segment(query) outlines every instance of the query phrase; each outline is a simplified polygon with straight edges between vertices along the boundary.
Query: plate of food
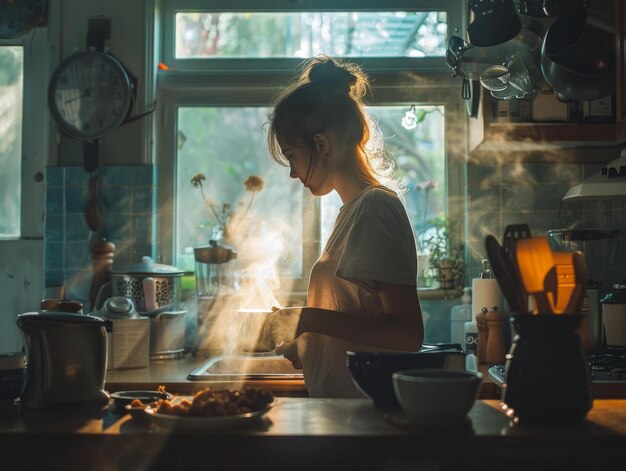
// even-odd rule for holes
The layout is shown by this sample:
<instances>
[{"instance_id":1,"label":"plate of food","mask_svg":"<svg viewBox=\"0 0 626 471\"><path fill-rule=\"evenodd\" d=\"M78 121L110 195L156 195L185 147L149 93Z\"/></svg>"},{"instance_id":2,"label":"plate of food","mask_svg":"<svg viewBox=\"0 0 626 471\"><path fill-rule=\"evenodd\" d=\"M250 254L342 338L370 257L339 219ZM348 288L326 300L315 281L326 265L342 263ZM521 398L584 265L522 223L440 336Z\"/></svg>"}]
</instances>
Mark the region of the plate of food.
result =
<instances>
[{"instance_id":1,"label":"plate of food","mask_svg":"<svg viewBox=\"0 0 626 471\"><path fill-rule=\"evenodd\" d=\"M238 390L214 390L208 387L190 397L176 396L170 400L159 400L156 406L148 406L144 408L144 414L160 427L193 430L220 430L248 425L257 421L267 413L276 404L277 400L270 391L248 387Z\"/></svg>"}]
</instances>

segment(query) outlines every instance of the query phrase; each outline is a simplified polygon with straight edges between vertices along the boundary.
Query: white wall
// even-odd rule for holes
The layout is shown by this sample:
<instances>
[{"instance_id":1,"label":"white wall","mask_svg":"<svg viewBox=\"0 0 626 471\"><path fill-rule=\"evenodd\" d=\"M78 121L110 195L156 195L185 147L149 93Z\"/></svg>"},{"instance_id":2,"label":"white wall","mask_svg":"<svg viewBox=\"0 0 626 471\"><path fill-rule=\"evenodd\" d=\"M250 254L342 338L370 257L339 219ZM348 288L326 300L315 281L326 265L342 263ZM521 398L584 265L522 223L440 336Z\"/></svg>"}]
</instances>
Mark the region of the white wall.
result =
<instances>
[{"instance_id":1,"label":"white wall","mask_svg":"<svg viewBox=\"0 0 626 471\"><path fill-rule=\"evenodd\" d=\"M45 165L82 165L82 142L60 136L50 115L47 103L47 86L54 69L64 59L75 52L86 49L88 18L104 17L112 20L111 37L107 44L110 50L138 79L138 98L134 112L141 112L151 104L154 91L155 68L151 48L152 39L154 0L56 0L50 3L47 24L10 43L23 45L32 66L25 68L24 85L24 119L22 153L23 157L22 230L21 240L0 240L0 353L22 349L22 338L15 322L17 314L37 310L44 291L44 227L45 181L41 178L45 173ZM121 127L104 138L100 145L100 165L120 165L152 162L151 128L153 119L149 117Z\"/></svg>"},{"instance_id":2,"label":"white wall","mask_svg":"<svg viewBox=\"0 0 626 471\"><path fill-rule=\"evenodd\" d=\"M147 109L152 102L153 90L152 83L156 70L151 59L151 53L146 51L151 41L153 0L62 0L56 6L53 1L50 8L60 8L59 41L60 49L50 51L55 57L57 64L74 53L85 49L89 18L103 17L111 20L111 37L106 44L110 52L118 58L138 79L138 99L133 110L137 113ZM122 126L103 138L100 143L99 160L102 165L118 165L146 163L152 162L152 148L150 140L151 116ZM56 145L52 146L50 160L51 165L82 165L82 142L60 136L58 150ZM51 142L57 142L57 134L53 122L51 128Z\"/></svg>"}]
</instances>

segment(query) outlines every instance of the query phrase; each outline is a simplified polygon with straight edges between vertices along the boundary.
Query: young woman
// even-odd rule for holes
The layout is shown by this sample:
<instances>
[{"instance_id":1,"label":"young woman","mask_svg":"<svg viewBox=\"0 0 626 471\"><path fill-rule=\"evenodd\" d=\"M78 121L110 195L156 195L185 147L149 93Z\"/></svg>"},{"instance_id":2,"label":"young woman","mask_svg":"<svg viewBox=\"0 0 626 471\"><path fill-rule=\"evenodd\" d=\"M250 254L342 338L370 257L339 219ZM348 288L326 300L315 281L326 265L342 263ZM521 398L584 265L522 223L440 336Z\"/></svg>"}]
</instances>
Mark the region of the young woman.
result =
<instances>
[{"instance_id":1,"label":"young woman","mask_svg":"<svg viewBox=\"0 0 626 471\"><path fill-rule=\"evenodd\" d=\"M309 60L299 78L278 97L269 123L268 142L271 153L278 162L289 166L291 178L298 179L315 195L322 196L336 190L343 203L324 251L313 267L310 277L306 307L279 309L271 315L268 323L277 344L276 351L291 361L296 368L303 369L305 383L310 397L363 397L352 381L346 363L346 350L365 351L388 350L419 351L423 338L423 322L417 291L417 262L415 238L405 209L399 196L399 185L391 177L394 165L385 157L384 149L375 145L375 129L364 111L363 97L368 89L368 79L357 65L322 56Z\"/></svg>"}]
</instances>

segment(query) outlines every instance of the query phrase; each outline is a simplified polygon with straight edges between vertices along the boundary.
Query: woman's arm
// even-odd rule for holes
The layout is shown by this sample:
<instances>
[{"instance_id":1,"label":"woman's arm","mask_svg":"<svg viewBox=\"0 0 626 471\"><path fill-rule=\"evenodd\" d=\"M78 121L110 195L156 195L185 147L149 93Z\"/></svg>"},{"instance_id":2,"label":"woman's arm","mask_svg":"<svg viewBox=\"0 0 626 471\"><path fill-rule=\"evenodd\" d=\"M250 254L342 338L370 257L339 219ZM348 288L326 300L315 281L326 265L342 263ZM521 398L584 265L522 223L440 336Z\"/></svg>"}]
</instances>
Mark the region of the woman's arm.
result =
<instances>
[{"instance_id":1,"label":"woman's arm","mask_svg":"<svg viewBox=\"0 0 626 471\"><path fill-rule=\"evenodd\" d=\"M423 341L423 321L416 287L412 286L378 282L376 286L383 308L384 314L371 317L310 307L281 309L272 315L281 328L273 328L274 339L278 343L286 340L290 341L307 332L323 334L375 347L412 351L419 351Z\"/></svg>"}]
</instances>

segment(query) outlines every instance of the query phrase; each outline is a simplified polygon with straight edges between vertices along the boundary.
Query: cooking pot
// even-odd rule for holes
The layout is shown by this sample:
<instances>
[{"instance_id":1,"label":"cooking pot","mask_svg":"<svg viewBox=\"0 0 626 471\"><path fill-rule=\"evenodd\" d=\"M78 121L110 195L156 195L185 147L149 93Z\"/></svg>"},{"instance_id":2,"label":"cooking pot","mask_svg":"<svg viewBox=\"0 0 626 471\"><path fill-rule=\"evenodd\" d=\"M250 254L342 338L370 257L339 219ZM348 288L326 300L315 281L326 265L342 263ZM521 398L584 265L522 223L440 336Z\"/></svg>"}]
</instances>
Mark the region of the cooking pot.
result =
<instances>
[{"instance_id":1,"label":"cooking pot","mask_svg":"<svg viewBox=\"0 0 626 471\"><path fill-rule=\"evenodd\" d=\"M148 314L150 321L150 345L149 354L151 360L175 359L183 356L185 349L186 323L187 312L186 308L181 310L169 310L161 312L157 311L156 314Z\"/></svg>"},{"instance_id":2,"label":"cooking pot","mask_svg":"<svg viewBox=\"0 0 626 471\"><path fill-rule=\"evenodd\" d=\"M104 389L107 360L107 348L106 335L111 323L97 317L75 313L49 311L40 313L34 312L17 315L17 324L22 332L26 349L27 365L25 389L21 397L21 404L25 406L39 408L62 403L88 402L107 403L109 396Z\"/></svg>"},{"instance_id":3,"label":"cooking pot","mask_svg":"<svg viewBox=\"0 0 626 471\"><path fill-rule=\"evenodd\" d=\"M519 32L522 26L521 22L512 0L492 0L488 3L481 0L472 0L468 3L475 17L474 21L468 26L467 31L471 43L477 46L491 46L505 42L515 37Z\"/></svg>"},{"instance_id":4,"label":"cooking pot","mask_svg":"<svg viewBox=\"0 0 626 471\"><path fill-rule=\"evenodd\" d=\"M119 267L114 267L111 271L110 291L111 296L120 296L131 299L140 315L162 311L176 309L180 301L181 291L180 283L184 271L173 266L156 263L149 257L145 256L140 263Z\"/></svg>"},{"instance_id":5,"label":"cooking pot","mask_svg":"<svg viewBox=\"0 0 626 471\"><path fill-rule=\"evenodd\" d=\"M234 320L236 322L238 334L237 342L237 346L240 351L246 353L256 353L273 352L275 347L271 334L264 329L264 324L268 316L273 311L258 309L239 309L236 313Z\"/></svg>"},{"instance_id":6,"label":"cooking pot","mask_svg":"<svg viewBox=\"0 0 626 471\"><path fill-rule=\"evenodd\" d=\"M569 99L580 100L594 100L607 96L615 90L615 35L589 23L587 19L587 8L581 7L570 13L560 16L549 28L542 43L540 65L546 82L559 94Z\"/></svg>"},{"instance_id":7,"label":"cooking pot","mask_svg":"<svg viewBox=\"0 0 626 471\"><path fill-rule=\"evenodd\" d=\"M626 348L626 279L613 285L613 290L605 295L601 301L607 348Z\"/></svg>"}]
</instances>

